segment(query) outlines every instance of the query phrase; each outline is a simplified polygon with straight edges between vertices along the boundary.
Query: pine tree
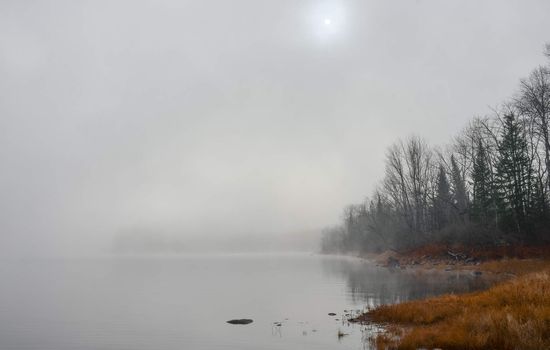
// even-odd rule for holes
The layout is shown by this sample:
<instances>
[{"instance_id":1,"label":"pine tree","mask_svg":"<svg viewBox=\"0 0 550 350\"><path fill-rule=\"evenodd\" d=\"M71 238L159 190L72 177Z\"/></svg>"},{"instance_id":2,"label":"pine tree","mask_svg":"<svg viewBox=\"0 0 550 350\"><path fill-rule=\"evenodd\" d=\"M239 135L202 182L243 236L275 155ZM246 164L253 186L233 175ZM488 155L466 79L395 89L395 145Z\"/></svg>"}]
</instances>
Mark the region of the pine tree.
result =
<instances>
[{"instance_id":1,"label":"pine tree","mask_svg":"<svg viewBox=\"0 0 550 350\"><path fill-rule=\"evenodd\" d=\"M528 150L528 144L523 132L521 125L513 113L505 115L498 151L498 158L496 168L496 173L497 193L499 205L499 209L502 213L504 219L503 228L509 230L514 230L525 238L526 232L522 232L527 228L527 218L530 212L532 202L531 197L533 190L533 171L531 167Z\"/></svg>"},{"instance_id":2,"label":"pine tree","mask_svg":"<svg viewBox=\"0 0 550 350\"><path fill-rule=\"evenodd\" d=\"M449 182L448 182L446 173L442 165L440 165L437 180L437 191L436 196L434 202L434 219L437 229L442 229L449 223L450 219L452 199L451 195Z\"/></svg>"},{"instance_id":3,"label":"pine tree","mask_svg":"<svg viewBox=\"0 0 550 350\"><path fill-rule=\"evenodd\" d=\"M473 198L471 210L472 219L476 222L483 224L487 224L492 218L494 214L494 202L492 176L490 166L485 147L480 139L477 148L476 153L474 158L472 174L471 173L473 192Z\"/></svg>"}]
</instances>

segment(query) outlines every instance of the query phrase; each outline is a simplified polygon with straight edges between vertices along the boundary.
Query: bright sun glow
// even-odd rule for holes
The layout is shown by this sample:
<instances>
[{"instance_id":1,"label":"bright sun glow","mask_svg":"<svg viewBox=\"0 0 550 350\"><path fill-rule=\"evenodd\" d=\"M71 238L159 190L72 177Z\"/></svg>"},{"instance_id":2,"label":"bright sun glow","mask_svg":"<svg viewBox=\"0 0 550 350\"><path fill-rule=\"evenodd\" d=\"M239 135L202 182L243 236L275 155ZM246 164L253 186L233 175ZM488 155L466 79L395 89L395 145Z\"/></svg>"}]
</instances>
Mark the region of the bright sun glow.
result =
<instances>
[{"instance_id":1,"label":"bright sun glow","mask_svg":"<svg viewBox=\"0 0 550 350\"><path fill-rule=\"evenodd\" d=\"M308 20L313 36L318 43L329 44L327 43L338 42L337 39L342 39L346 32L348 20L346 8L343 5L339 0L324 0L317 2L312 2L308 10Z\"/></svg>"}]
</instances>

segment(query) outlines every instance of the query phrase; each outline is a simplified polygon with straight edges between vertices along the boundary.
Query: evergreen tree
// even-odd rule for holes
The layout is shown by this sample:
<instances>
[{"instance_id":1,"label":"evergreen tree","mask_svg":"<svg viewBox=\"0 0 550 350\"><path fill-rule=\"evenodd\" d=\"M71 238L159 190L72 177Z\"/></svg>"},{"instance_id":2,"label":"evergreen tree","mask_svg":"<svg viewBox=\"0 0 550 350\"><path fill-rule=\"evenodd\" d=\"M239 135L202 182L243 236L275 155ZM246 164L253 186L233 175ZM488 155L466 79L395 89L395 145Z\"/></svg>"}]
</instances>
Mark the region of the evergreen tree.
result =
<instances>
[{"instance_id":1,"label":"evergreen tree","mask_svg":"<svg viewBox=\"0 0 550 350\"><path fill-rule=\"evenodd\" d=\"M485 147L480 139L479 141L473 163L473 169L471 174L473 191L473 198L471 210L471 216L474 221L483 224L487 224L492 219L494 212L494 202L492 176L489 161Z\"/></svg>"},{"instance_id":2,"label":"evergreen tree","mask_svg":"<svg viewBox=\"0 0 550 350\"><path fill-rule=\"evenodd\" d=\"M497 184L497 191L499 207L504 219L503 228L509 230L514 230L525 238L527 223L526 219L529 215L532 203L533 177L533 171L531 167L528 150L528 144L522 129L522 126L513 113L509 113L504 118L502 133L498 149L498 158L495 177Z\"/></svg>"},{"instance_id":3,"label":"evergreen tree","mask_svg":"<svg viewBox=\"0 0 550 350\"><path fill-rule=\"evenodd\" d=\"M449 223L450 219L452 199L451 195L449 182L448 182L446 173L442 165L440 165L438 174L437 179L437 191L436 196L434 202L434 219L436 225L436 229L442 229Z\"/></svg>"}]
</instances>

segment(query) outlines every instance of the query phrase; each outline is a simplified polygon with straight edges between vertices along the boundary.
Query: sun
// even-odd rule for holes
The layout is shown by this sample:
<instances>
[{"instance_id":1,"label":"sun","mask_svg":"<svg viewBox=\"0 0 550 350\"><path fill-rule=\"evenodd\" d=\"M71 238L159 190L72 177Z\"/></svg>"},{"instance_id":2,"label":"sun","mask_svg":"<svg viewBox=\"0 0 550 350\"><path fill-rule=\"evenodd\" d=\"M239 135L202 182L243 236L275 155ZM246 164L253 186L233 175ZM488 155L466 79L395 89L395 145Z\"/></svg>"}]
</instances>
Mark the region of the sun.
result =
<instances>
[{"instance_id":1,"label":"sun","mask_svg":"<svg viewBox=\"0 0 550 350\"><path fill-rule=\"evenodd\" d=\"M349 20L346 9L343 4L334 0L324 0L319 2L312 2L308 9L307 20L314 38L319 43L326 44L337 41L340 37L340 40L346 34Z\"/></svg>"}]
</instances>

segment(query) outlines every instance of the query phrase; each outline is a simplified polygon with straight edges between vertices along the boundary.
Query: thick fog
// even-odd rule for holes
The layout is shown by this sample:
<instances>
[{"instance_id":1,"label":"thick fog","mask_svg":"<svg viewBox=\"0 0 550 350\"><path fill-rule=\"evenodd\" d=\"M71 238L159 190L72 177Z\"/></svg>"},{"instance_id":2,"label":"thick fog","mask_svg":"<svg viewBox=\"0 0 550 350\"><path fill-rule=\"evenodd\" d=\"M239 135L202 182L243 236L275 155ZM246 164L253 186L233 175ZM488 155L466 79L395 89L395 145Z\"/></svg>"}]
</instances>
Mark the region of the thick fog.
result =
<instances>
[{"instance_id":1,"label":"thick fog","mask_svg":"<svg viewBox=\"0 0 550 350\"><path fill-rule=\"evenodd\" d=\"M206 246L206 242L219 242L219 249L246 250L248 241L255 250L264 243L271 248L288 247L280 241L295 243L312 237L319 229L338 221L344 204L361 200L382 176L384 151L395 139L415 133L435 143L445 143L474 115L483 115L516 90L518 80L543 61L543 44L550 40L550 1L262 1L158 0L152 1L32 1L4 0L0 2L0 252L4 255L87 254L139 248L145 240L161 250L167 245L182 251Z\"/></svg>"}]
</instances>

